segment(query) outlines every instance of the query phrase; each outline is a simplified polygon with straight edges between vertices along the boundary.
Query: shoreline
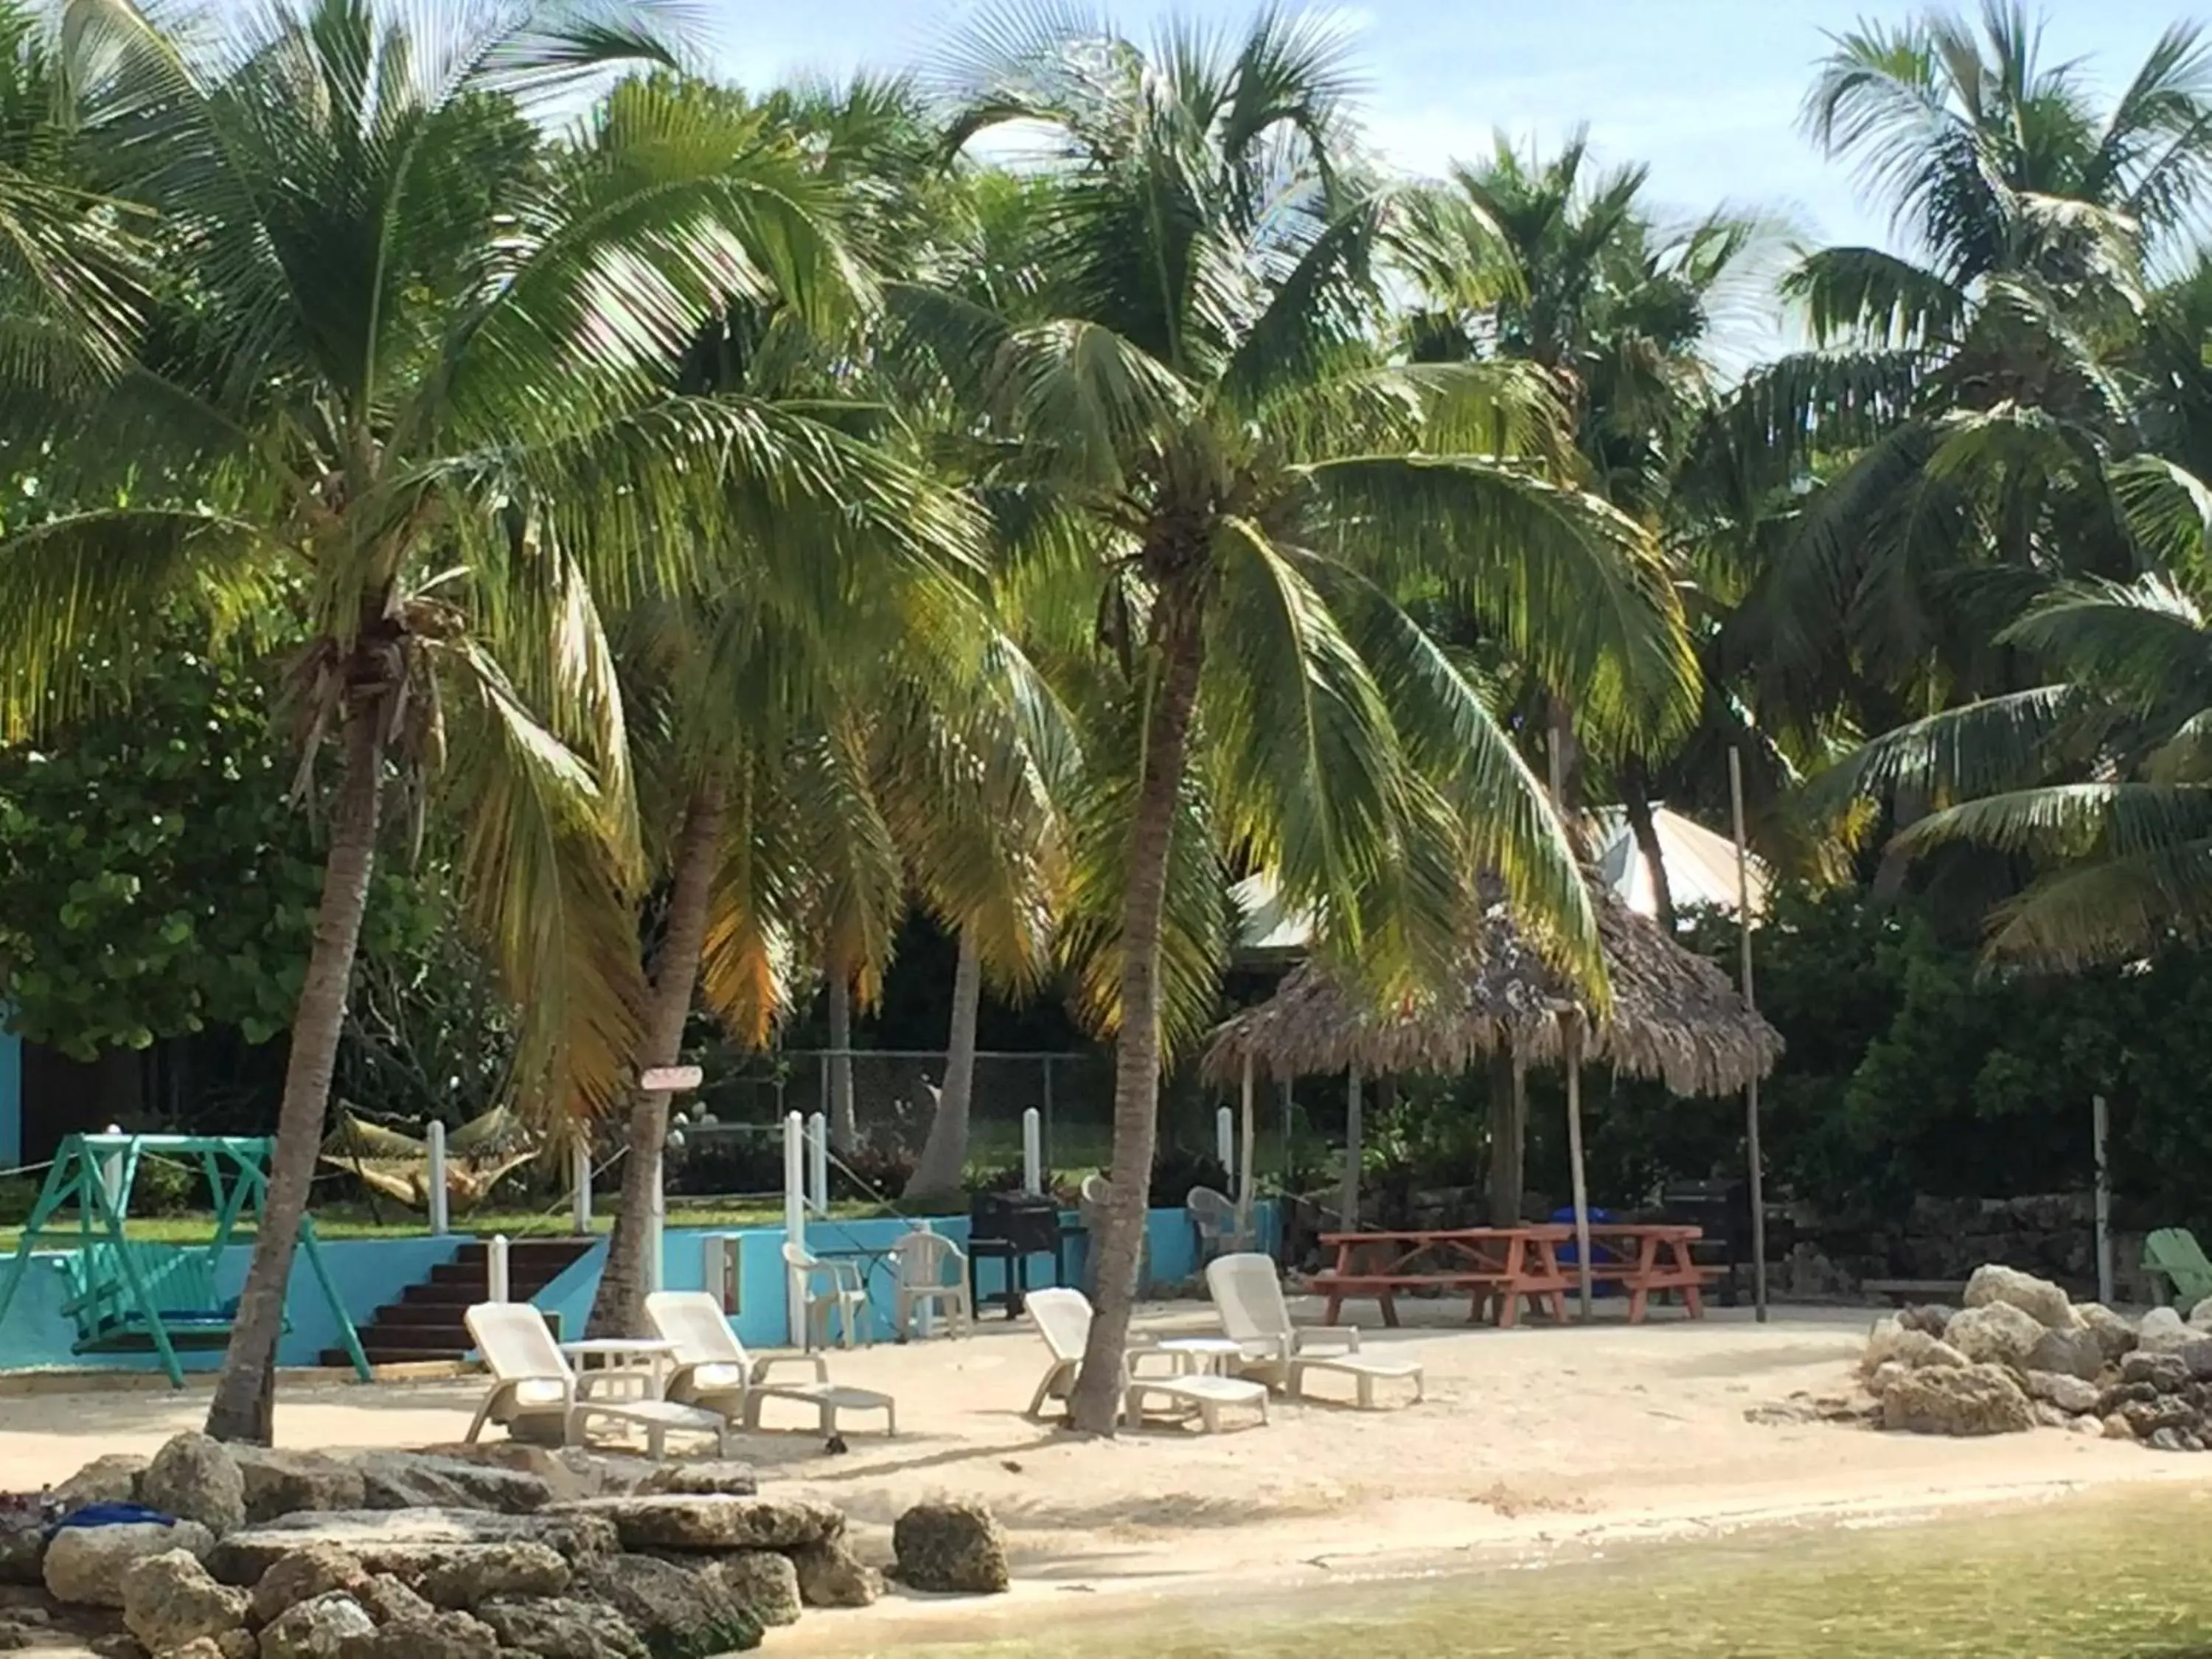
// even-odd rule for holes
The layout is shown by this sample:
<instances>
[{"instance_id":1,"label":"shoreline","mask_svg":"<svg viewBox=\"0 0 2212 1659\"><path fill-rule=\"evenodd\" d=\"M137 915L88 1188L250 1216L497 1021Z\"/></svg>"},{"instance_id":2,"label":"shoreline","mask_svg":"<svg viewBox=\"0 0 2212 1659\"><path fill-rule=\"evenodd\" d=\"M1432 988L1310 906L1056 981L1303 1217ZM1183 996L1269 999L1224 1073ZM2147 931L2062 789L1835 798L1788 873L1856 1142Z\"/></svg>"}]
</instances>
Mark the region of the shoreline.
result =
<instances>
[{"instance_id":1,"label":"shoreline","mask_svg":"<svg viewBox=\"0 0 2212 1659\"><path fill-rule=\"evenodd\" d=\"M1916 1520L2069 1499L2100 1490L2212 1487L2212 1459L2051 1428L1971 1440L1879 1433L1852 1417L1872 1310L1781 1308L1763 1325L1744 1310L1714 1310L1697 1322L1668 1312L1633 1328L1610 1308L1591 1323L1499 1330L1468 1323L1464 1304L1407 1300L1398 1328L1363 1328L1362 1350L1419 1361L1427 1375L1425 1403L1358 1410L1324 1377L1309 1399L1273 1401L1268 1423L1209 1435L1159 1425L1103 1441L1073 1436L1024 1413L1049 1358L1033 1329L994 1320L963 1338L836 1351L827 1358L834 1381L897 1399L897 1437L856 1424L833 1455L804 1408L769 1407L764 1431L741 1437L763 1491L823 1500L846 1514L851 1546L866 1562L888 1564L893 1523L914 1503L954 1496L988 1504L1005 1530L1015 1593L988 1599L889 1596L871 1610L820 1610L770 1637L772 1652L796 1655L892 1651L901 1641L1033 1640L1036 1629L1092 1611L1180 1607L1216 1595L1253 1601L1386 1578L1419 1580L1578 1563L1680 1541L1776 1531L1907 1526ZM148 1453L205 1416L204 1390L27 1393L0 1402L0 1462L10 1483L35 1491L104 1453ZM276 1443L341 1451L445 1446L459 1439L484 1392L481 1379L404 1379L369 1385L289 1376L278 1388ZM1139 1326L1158 1337L1200 1334L1217 1327L1207 1304L1176 1302L1142 1308ZM1295 1297L1299 1317L1316 1323L1319 1304Z\"/></svg>"},{"instance_id":2,"label":"shoreline","mask_svg":"<svg viewBox=\"0 0 2212 1659\"><path fill-rule=\"evenodd\" d=\"M1701 1540L1746 1540L1866 1529L1901 1529L1972 1516L2012 1515L2081 1498L2112 1498L2137 1489L2212 1488L2212 1470L2164 1463L2134 1474L1976 1484L1885 1498L1812 1499L1794 1503L1595 1515L1552 1537L1546 1528L1512 1530L1510 1522L1490 1534L1449 1545L1362 1550L1328 1549L1301 1559L1199 1573L1165 1570L1066 1580L1018 1575L1009 1593L992 1597L931 1595L902 1591L895 1584L870 1608L811 1613L800 1624L769 1632L763 1652L862 1659L920 1644L927 1649L1036 1638L1036 1614L1048 1607L1055 1621L1088 1625L1117 1617L1139 1602L1148 1610L1186 1608L1221 1595L1248 1602L1273 1593L1306 1593L1328 1585L1358 1586L1472 1579L1634 1557Z\"/></svg>"}]
</instances>

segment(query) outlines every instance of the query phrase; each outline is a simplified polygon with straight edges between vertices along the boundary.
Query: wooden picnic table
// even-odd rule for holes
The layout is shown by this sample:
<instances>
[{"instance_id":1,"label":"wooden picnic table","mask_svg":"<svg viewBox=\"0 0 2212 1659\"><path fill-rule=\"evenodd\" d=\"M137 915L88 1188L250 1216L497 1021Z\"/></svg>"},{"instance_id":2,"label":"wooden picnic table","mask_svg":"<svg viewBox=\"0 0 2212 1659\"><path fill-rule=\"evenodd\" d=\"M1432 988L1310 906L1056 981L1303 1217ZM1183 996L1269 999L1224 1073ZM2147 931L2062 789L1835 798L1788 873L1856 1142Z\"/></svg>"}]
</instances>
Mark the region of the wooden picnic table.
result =
<instances>
[{"instance_id":1,"label":"wooden picnic table","mask_svg":"<svg viewBox=\"0 0 2212 1659\"><path fill-rule=\"evenodd\" d=\"M1575 1265L1559 1261L1560 1248L1575 1241L1575 1228L1560 1223L1518 1226L1324 1234L1321 1242L1337 1249L1335 1265L1311 1281L1326 1297L1324 1323L1336 1324L1346 1297L1375 1296L1386 1327L1398 1325L1395 1296L1401 1290L1436 1289L1471 1292L1470 1322L1492 1316L1501 1328L1516 1324L1522 1301L1565 1323L1565 1294L1580 1283ZM1592 1280L1620 1285L1628 1292L1630 1322L1642 1323L1653 1293L1680 1292L1689 1317L1702 1317L1702 1291L1721 1270L1697 1267L1690 1248L1703 1234L1700 1227L1682 1224L1595 1223L1589 1226Z\"/></svg>"}]
</instances>

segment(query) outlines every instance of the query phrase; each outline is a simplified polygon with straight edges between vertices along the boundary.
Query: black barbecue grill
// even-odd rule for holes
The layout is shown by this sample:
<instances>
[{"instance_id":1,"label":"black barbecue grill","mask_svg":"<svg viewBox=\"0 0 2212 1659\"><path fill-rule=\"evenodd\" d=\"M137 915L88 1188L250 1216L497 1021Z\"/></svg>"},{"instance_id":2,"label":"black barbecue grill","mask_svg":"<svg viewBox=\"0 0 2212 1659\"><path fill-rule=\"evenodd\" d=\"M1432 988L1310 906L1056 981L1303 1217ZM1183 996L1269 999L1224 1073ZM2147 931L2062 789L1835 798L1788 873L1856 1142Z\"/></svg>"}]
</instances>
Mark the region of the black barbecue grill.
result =
<instances>
[{"instance_id":1,"label":"black barbecue grill","mask_svg":"<svg viewBox=\"0 0 2212 1659\"><path fill-rule=\"evenodd\" d=\"M979 1316L988 1300L1002 1303L1010 1320L1022 1312L1022 1298L1030 1288L1029 1265L1033 1257L1049 1255L1054 1260L1054 1285L1066 1282L1059 1206L1050 1195L988 1191L975 1194L970 1202L969 1255L971 1297ZM1004 1263L1004 1291L987 1299L981 1292L977 1277L977 1264L987 1258Z\"/></svg>"}]
</instances>

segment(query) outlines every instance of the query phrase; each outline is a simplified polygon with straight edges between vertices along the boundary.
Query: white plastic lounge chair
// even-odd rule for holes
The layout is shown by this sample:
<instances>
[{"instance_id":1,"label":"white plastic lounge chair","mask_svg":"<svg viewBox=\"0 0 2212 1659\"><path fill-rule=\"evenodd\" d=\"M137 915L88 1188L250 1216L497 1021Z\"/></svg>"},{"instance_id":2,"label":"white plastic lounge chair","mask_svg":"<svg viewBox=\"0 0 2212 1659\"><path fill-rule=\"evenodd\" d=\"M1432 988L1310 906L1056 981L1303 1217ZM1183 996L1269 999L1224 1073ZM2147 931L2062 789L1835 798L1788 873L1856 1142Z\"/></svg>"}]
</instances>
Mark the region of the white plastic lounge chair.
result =
<instances>
[{"instance_id":1,"label":"white plastic lounge chair","mask_svg":"<svg viewBox=\"0 0 2212 1659\"><path fill-rule=\"evenodd\" d=\"M859 1262L841 1258L819 1258L810 1255L802 1245L787 1241L781 1251L787 1270L798 1285L806 1311L803 1346L811 1351L828 1346L830 1319L836 1317L842 1346L848 1348L872 1341L872 1321L869 1294Z\"/></svg>"},{"instance_id":2,"label":"white plastic lounge chair","mask_svg":"<svg viewBox=\"0 0 2212 1659\"><path fill-rule=\"evenodd\" d=\"M903 1342L913 1331L917 1313L944 1314L952 1335L968 1334L974 1322L966 1255L949 1239L919 1224L896 1241L893 1249L896 1274L895 1323L896 1337Z\"/></svg>"},{"instance_id":3,"label":"white plastic lounge chair","mask_svg":"<svg viewBox=\"0 0 2212 1659\"><path fill-rule=\"evenodd\" d=\"M1201 1186L1189 1189L1186 1198L1186 1211L1197 1236L1200 1261L1206 1261L1228 1253L1249 1251L1256 1246L1256 1230L1247 1223L1241 1223L1235 1202L1215 1189Z\"/></svg>"},{"instance_id":4,"label":"white plastic lounge chair","mask_svg":"<svg viewBox=\"0 0 2212 1659\"><path fill-rule=\"evenodd\" d=\"M645 1304L647 1317L659 1337L674 1344L673 1367L666 1390L671 1400L715 1412L750 1430L758 1430L763 1406L772 1398L807 1405L817 1413L820 1432L825 1439L836 1433L839 1411L881 1411L886 1418L886 1435L896 1436L896 1407L892 1396L875 1391L831 1384L826 1360L818 1354L776 1354L751 1358L712 1295L703 1291L663 1291L648 1294ZM812 1381L775 1382L769 1380L778 1365L803 1365L811 1370Z\"/></svg>"},{"instance_id":5,"label":"white plastic lounge chair","mask_svg":"<svg viewBox=\"0 0 2212 1659\"><path fill-rule=\"evenodd\" d=\"M1419 1362L1375 1357L1358 1352L1358 1331L1352 1328L1302 1329L1293 1327L1274 1262L1263 1254L1243 1253L1220 1256L1207 1265L1206 1273L1210 1294L1222 1319L1224 1334L1245 1351L1239 1375L1285 1389L1293 1398L1304 1395L1305 1375L1311 1370L1343 1375L1354 1379L1358 1407L1372 1409L1376 1380L1410 1381L1415 1402L1424 1398L1424 1372ZM1334 1350L1316 1353L1316 1346Z\"/></svg>"},{"instance_id":6,"label":"white plastic lounge chair","mask_svg":"<svg viewBox=\"0 0 2212 1659\"><path fill-rule=\"evenodd\" d=\"M1183 1417L1197 1415L1206 1432L1218 1432L1224 1406L1255 1406L1263 1425L1267 1419L1267 1390L1260 1383L1237 1378L1170 1372L1150 1376L1137 1374L1146 1360L1176 1364L1175 1355L1134 1346L1125 1355L1120 1394L1121 1421L1140 1424L1155 1398L1167 1401L1167 1413ZM1094 1311L1087 1297L1073 1288L1051 1287L1030 1293L1025 1306L1054 1358L1031 1401L1027 1415L1039 1419L1051 1400L1065 1401L1073 1393Z\"/></svg>"},{"instance_id":7,"label":"white plastic lounge chair","mask_svg":"<svg viewBox=\"0 0 2212 1659\"><path fill-rule=\"evenodd\" d=\"M720 1455L729 1455L728 1422L721 1414L671 1401L629 1395L592 1396L568 1364L539 1310L527 1303L485 1303L467 1308L464 1322L494 1382L465 1437L474 1443L487 1422L498 1422L510 1429L523 1420L557 1421L564 1444L584 1444L587 1423L595 1417L628 1425L643 1431L651 1456L663 1456L667 1432L682 1431L713 1436Z\"/></svg>"}]
</instances>

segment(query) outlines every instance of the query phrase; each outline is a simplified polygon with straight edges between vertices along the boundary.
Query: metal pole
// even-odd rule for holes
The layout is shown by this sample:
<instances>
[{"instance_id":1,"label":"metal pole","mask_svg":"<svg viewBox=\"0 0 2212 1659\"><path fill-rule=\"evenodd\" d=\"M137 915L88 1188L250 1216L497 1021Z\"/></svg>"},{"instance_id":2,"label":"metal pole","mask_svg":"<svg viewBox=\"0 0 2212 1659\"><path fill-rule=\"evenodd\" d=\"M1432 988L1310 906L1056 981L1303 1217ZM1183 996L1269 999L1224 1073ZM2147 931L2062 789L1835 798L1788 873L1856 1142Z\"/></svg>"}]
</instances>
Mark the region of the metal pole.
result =
<instances>
[{"instance_id":1,"label":"metal pole","mask_svg":"<svg viewBox=\"0 0 2212 1659\"><path fill-rule=\"evenodd\" d=\"M1580 1097L1581 1027L1579 1013L1571 1011L1559 1016L1564 1025L1563 1056L1566 1073L1569 1146L1581 1316L1586 1322L1592 1315L1592 1263Z\"/></svg>"},{"instance_id":2,"label":"metal pole","mask_svg":"<svg viewBox=\"0 0 2212 1659\"><path fill-rule=\"evenodd\" d=\"M572 1215L573 1231L580 1235L587 1235L592 1231L592 1149L587 1134L580 1129L571 1148Z\"/></svg>"},{"instance_id":3,"label":"metal pole","mask_svg":"<svg viewBox=\"0 0 2212 1659\"><path fill-rule=\"evenodd\" d=\"M787 1242L804 1249L805 1240L805 1130L802 1116L795 1111L787 1114L784 1121L784 1173L785 1230ZM799 1274L787 1270L787 1299L790 1344L800 1347L808 1346L804 1286Z\"/></svg>"},{"instance_id":4,"label":"metal pole","mask_svg":"<svg viewBox=\"0 0 2212 1659\"><path fill-rule=\"evenodd\" d=\"M1043 1167L1052 1167L1052 1133L1054 1110L1053 1058L1048 1054L1042 1059L1042 1104L1041 1162Z\"/></svg>"},{"instance_id":5,"label":"metal pole","mask_svg":"<svg viewBox=\"0 0 2212 1659\"><path fill-rule=\"evenodd\" d=\"M509 1256L509 1241L504 1234L495 1234L489 1245L487 1270L488 1299L495 1304L511 1301L511 1282Z\"/></svg>"},{"instance_id":6,"label":"metal pole","mask_svg":"<svg viewBox=\"0 0 2212 1659\"><path fill-rule=\"evenodd\" d=\"M1346 1142L1341 1201L1341 1227L1346 1231L1358 1231L1363 1134L1360 1071L1356 1065L1348 1073Z\"/></svg>"},{"instance_id":7,"label":"metal pole","mask_svg":"<svg viewBox=\"0 0 2212 1659\"><path fill-rule=\"evenodd\" d=\"M1032 1195L1042 1191L1042 1115L1038 1108L1032 1107L1024 1109L1022 1123L1023 1137L1024 1191Z\"/></svg>"},{"instance_id":8,"label":"metal pole","mask_svg":"<svg viewBox=\"0 0 2212 1659\"><path fill-rule=\"evenodd\" d=\"M1758 1076L1753 1075L1747 1086L1747 1150L1754 1275L1755 1321L1764 1323L1769 1317L1765 1225ZM1741 988L1747 1011L1756 1012L1752 933L1753 922L1750 901L1744 801L1740 750L1732 744L1728 754L1738 890L1741 947Z\"/></svg>"},{"instance_id":9,"label":"metal pole","mask_svg":"<svg viewBox=\"0 0 2212 1659\"><path fill-rule=\"evenodd\" d=\"M1244 1059L1240 1092L1241 1140L1237 1188L1238 1231L1251 1235L1256 1191L1256 1134L1254 1062L1249 1052Z\"/></svg>"},{"instance_id":10,"label":"metal pole","mask_svg":"<svg viewBox=\"0 0 2212 1659\"><path fill-rule=\"evenodd\" d=\"M1217 1109L1216 1120L1217 1161L1221 1164L1232 1194L1237 1190L1236 1178L1238 1165L1237 1157L1237 1136L1235 1115L1230 1107L1224 1105Z\"/></svg>"},{"instance_id":11,"label":"metal pole","mask_svg":"<svg viewBox=\"0 0 2212 1659\"><path fill-rule=\"evenodd\" d=\"M446 1136L443 1122L433 1121L428 1127L427 1146L428 1162L427 1201L429 1230L433 1236L444 1236L449 1231Z\"/></svg>"},{"instance_id":12,"label":"metal pole","mask_svg":"<svg viewBox=\"0 0 2212 1659\"><path fill-rule=\"evenodd\" d=\"M2110 1307L2115 1297L2114 1270L2111 1231L2111 1188L2108 1155L2109 1119L2106 1098L2101 1094L2093 1097L2093 1143L2095 1184L2094 1198L2095 1257L2100 1301Z\"/></svg>"}]
</instances>

